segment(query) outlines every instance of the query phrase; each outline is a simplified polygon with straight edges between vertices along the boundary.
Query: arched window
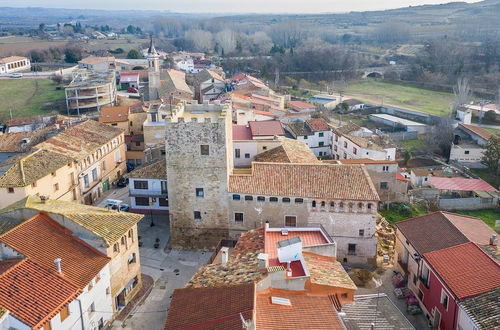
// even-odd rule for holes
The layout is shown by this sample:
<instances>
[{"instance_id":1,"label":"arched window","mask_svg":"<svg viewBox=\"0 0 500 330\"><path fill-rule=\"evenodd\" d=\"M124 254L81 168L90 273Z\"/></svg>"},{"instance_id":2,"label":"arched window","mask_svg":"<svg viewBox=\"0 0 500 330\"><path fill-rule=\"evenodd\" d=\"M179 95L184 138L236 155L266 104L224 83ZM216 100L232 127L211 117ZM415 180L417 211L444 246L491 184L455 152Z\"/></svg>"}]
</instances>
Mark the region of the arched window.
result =
<instances>
[{"instance_id":1,"label":"arched window","mask_svg":"<svg viewBox=\"0 0 500 330\"><path fill-rule=\"evenodd\" d=\"M284 197L286 198L282 198L282 202L285 203L290 203L290 198Z\"/></svg>"},{"instance_id":2,"label":"arched window","mask_svg":"<svg viewBox=\"0 0 500 330\"><path fill-rule=\"evenodd\" d=\"M368 203L367 207L368 209L372 209L372 204L370 203Z\"/></svg>"},{"instance_id":3,"label":"arched window","mask_svg":"<svg viewBox=\"0 0 500 330\"><path fill-rule=\"evenodd\" d=\"M358 203L358 208L361 209L363 208L363 203L359 202L361 203Z\"/></svg>"},{"instance_id":4,"label":"arched window","mask_svg":"<svg viewBox=\"0 0 500 330\"><path fill-rule=\"evenodd\" d=\"M330 202L330 207L333 208L335 207L335 202L331 201L333 202Z\"/></svg>"},{"instance_id":5,"label":"arched window","mask_svg":"<svg viewBox=\"0 0 500 330\"><path fill-rule=\"evenodd\" d=\"M312 201L312 207L315 208L316 206L316 201Z\"/></svg>"},{"instance_id":6,"label":"arched window","mask_svg":"<svg viewBox=\"0 0 500 330\"><path fill-rule=\"evenodd\" d=\"M324 201L321 202L321 207L325 207L326 206L326 202Z\"/></svg>"}]
</instances>

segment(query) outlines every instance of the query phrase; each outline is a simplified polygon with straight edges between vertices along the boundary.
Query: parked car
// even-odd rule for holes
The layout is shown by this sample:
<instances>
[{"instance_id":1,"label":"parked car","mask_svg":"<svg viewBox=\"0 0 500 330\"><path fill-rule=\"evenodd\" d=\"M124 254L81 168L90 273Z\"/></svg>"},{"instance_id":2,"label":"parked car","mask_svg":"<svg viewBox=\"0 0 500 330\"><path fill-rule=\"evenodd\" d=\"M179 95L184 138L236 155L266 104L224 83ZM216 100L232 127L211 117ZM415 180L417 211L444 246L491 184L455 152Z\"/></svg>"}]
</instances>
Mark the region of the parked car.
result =
<instances>
[{"instance_id":1,"label":"parked car","mask_svg":"<svg viewBox=\"0 0 500 330\"><path fill-rule=\"evenodd\" d=\"M127 88L127 92L130 93L137 93L139 92L137 88L135 87L130 86Z\"/></svg>"},{"instance_id":2,"label":"parked car","mask_svg":"<svg viewBox=\"0 0 500 330\"><path fill-rule=\"evenodd\" d=\"M120 178L116 183L116 186L122 188L122 187L126 187L128 185L129 181L129 179L127 178L122 178L124 177Z\"/></svg>"},{"instance_id":3,"label":"parked car","mask_svg":"<svg viewBox=\"0 0 500 330\"><path fill-rule=\"evenodd\" d=\"M134 170L135 169L135 165L131 163L127 162L126 167L127 165L127 172L130 172Z\"/></svg>"},{"instance_id":4,"label":"parked car","mask_svg":"<svg viewBox=\"0 0 500 330\"><path fill-rule=\"evenodd\" d=\"M128 211L129 209L129 205L120 200L111 199L107 199L105 202L106 207L111 209L113 210Z\"/></svg>"},{"instance_id":5,"label":"parked car","mask_svg":"<svg viewBox=\"0 0 500 330\"><path fill-rule=\"evenodd\" d=\"M9 77L12 78L19 78L23 77L23 74L21 73L13 73L9 74Z\"/></svg>"}]
</instances>

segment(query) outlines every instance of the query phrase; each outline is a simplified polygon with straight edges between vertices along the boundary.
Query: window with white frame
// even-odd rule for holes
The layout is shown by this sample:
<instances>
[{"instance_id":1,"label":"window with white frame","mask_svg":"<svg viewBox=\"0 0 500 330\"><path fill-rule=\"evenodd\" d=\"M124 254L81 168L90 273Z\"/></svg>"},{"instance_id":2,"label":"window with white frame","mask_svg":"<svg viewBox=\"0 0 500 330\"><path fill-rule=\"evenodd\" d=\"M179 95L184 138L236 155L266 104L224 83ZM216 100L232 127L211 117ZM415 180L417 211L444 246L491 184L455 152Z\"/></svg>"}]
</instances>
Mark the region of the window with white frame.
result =
<instances>
[{"instance_id":1,"label":"window with white frame","mask_svg":"<svg viewBox=\"0 0 500 330\"><path fill-rule=\"evenodd\" d=\"M447 293L442 288L440 302L445 309L447 310L448 308L449 297Z\"/></svg>"}]
</instances>

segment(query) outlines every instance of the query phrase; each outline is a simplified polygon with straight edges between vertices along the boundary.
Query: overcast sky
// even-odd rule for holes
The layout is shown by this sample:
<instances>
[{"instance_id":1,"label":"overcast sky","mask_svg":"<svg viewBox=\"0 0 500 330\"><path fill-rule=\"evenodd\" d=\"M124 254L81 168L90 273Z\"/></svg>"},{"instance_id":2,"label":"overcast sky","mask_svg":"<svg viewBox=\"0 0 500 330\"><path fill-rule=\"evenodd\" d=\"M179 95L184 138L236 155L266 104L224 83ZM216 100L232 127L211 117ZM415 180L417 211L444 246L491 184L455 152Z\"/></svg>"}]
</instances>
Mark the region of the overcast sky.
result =
<instances>
[{"instance_id":1,"label":"overcast sky","mask_svg":"<svg viewBox=\"0 0 500 330\"><path fill-rule=\"evenodd\" d=\"M451 1L433 0L242 0L237 1L231 0L91 0L79 1L57 0L0 0L0 6L11 7L37 7L60 8L105 9L132 9L155 10L168 10L176 12L199 13L296 13L340 12L374 10L404 7L412 5L433 4L445 3ZM477 2L473 0L468 2Z\"/></svg>"}]
</instances>

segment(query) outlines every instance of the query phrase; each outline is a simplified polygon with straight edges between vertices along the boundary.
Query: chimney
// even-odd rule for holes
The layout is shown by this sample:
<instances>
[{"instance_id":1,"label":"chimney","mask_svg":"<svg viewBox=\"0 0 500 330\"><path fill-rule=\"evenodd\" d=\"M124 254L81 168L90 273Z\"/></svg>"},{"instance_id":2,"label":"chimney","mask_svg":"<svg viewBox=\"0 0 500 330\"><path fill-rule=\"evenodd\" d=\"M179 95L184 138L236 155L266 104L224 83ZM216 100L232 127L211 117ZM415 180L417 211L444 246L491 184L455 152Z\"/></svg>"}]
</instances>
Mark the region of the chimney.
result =
<instances>
[{"instance_id":1,"label":"chimney","mask_svg":"<svg viewBox=\"0 0 500 330\"><path fill-rule=\"evenodd\" d=\"M490 238L490 245L495 246L497 245L497 236L496 234L492 234Z\"/></svg>"},{"instance_id":2,"label":"chimney","mask_svg":"<svg viewBox=\"0 0 500 330\"><path fill-rule=\"evenodd\" d=\"M58 274L62 275L61 260L61 258L57 258L53 260L56 265Z\"/></svg>"},{"instance_id":3,"label":"chimney","mask_svg":"<svg viewBox=\"0 0 500 330\"><path fill-rule=\"evenodd\" d=\"M266 220L265 225L265 231L268 231L269 227L269 222L270 221Z\"/></svg>"},{"instance_id":4,"label":"chimney","mask_svg":"<svg viewBox=\"0 0 500 330\"><path fill-rule=\"evenodd\" d=\"M41 195L40 198L40 200L42 204L46 204L46 203L48 199L48 197L43 195Z\"/></svg>"},{"instance_id":5,"label":"chimney","mask_svg":"<svg viewBox=\"0 0 500 330\"><path fill-rule=\"evenodd\" d=\"M268 259L268 254L264 253L259 253L258 256L257 255L259 269L264 269L268 267L269 266Z\"/></svg>"},{"instance_id":6,"label":"chimney","mask_svg":"<svg viewBox=\"0 0 500 330\"><path fill-rule=\"evenodd\" d=\"M223 265L227 264L228 261L229 249L228 247L222 247L220 251L221 253L221 264Z\"/></svg>"}]
</instances>

